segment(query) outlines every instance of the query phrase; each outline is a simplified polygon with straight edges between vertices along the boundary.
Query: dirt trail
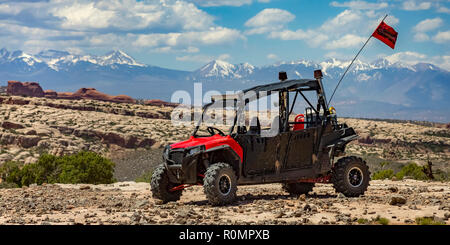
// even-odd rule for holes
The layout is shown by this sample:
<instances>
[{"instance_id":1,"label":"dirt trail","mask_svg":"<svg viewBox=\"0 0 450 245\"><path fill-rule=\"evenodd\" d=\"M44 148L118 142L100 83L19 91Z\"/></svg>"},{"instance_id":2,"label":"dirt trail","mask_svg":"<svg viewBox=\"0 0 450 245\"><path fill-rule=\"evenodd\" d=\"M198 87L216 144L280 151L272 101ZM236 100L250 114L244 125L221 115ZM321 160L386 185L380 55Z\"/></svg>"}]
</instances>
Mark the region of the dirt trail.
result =
<instances>
[{"instance_id":1,"label":"dirt trail","mask_svg":"<svg viewBox=\"0 0 450 245\"><path fill-rule=\"evenodd\" d=\"M75 185L59 184L36 186L18 189L0 189L0 224L358 224L357 220L361 218L372 220L379 216L389 219L390 224L414 224L416 217L429 216L450 224L450 183L430 182L422 182L413 180L393 181L372 181L365 196L357 198L348 198L335 193L331 185L318 184L308 196L290 196L282 190L279 184L244 186L238 188L238 200L234 205L222 207L212 207L206 200L201 186L196 186L186 189L180 201L174 203L162 204L157 200L152 199L149 184L145 183L121 182L109 185ZM404 205L389 205L392 195L399 195L407 199Z\"/></svg>"}]
</instances>

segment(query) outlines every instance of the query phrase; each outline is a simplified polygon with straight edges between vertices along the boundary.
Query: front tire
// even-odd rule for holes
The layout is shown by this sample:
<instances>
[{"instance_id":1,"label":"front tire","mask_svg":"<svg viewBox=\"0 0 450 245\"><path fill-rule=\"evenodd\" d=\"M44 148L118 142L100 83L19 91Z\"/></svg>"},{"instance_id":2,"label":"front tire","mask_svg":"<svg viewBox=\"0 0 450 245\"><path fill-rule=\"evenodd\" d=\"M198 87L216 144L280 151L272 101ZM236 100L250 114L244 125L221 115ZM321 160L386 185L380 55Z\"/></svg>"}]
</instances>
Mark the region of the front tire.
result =
<instances>
[{"instance_id":1,"label":"front tire","mask_svg":"<svg viewBox=\"0 0 450 245\"><path fill-rule=\"evenodd\" d=\"M167 175L167 170L164 164L161 164L157 166L152 175L151 181L150 185L151 185L152 196L157 199L161 200L165 203L172 201L178 201L182 194L182 190L169 191L178 184L171 183Z\"/></svg>"},{"instance_id":2,"label":"front tire","mask_svg":"<svg viewBox=\"0 0 450 245\"><path fill-rule=\"evenodd\" d=\"M205 174L204 181L204 192L209 202L213 205L222 205L229 204L235 201L236 197L237 187L237 180L236 175L234 171L230 165L226 163L215 163L208 167Z\"/></svg>"},{"instance_id":3,"label":"front tire","mask_svg":"<svg viewBox=\"0 0 450 245\"><path fill-rule=\"evenodd\" d=\"M350 156L339 159L335 165L332 172L332 182L336 192L339 192L343 194L347 197L357 197L365 193L369 185L370 177L370 173L367 165L365 161L358 157Z\"/></svg>"}]
</instances>

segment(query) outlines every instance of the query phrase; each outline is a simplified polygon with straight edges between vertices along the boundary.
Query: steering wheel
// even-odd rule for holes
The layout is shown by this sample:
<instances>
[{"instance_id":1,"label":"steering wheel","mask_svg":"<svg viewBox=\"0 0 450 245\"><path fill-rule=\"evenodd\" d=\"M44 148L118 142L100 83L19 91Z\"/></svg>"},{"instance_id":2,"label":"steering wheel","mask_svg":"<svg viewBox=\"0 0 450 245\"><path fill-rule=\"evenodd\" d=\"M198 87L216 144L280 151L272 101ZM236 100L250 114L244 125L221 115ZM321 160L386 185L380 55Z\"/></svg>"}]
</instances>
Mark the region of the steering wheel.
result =
<instances>
[{"instance_id":1,"label":"steering wheel","mask_svg":"<svg viewBox=\"0 0 450 245\"><path fill-rule=\"evenodd\" d=\"M220 129L214 127L208 126L207 128L208 134L209 132L212 136L215 135L215 132L216 130L218 134L222 136L226 136L225 135Z\"/></svg>"}]
</instances>

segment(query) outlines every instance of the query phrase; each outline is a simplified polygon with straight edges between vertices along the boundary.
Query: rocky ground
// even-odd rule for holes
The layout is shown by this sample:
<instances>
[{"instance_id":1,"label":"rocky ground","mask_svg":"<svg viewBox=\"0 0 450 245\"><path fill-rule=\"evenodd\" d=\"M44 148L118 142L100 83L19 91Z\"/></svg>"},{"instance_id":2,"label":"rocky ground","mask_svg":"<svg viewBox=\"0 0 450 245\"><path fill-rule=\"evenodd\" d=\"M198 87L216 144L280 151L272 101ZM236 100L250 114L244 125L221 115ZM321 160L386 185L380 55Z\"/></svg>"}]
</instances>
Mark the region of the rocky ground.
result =
<instances>
[{"instance_id":1,"label":"rocky ground","mask_svg":"<svg viewBox=\"0 0 450 245\"><path fill-rule=\"evenodd\" d=\"M19 189L0 189L0 224L169 224L313 224L354 224L365 223L376 224L377 217L389 219L389 224L415 224L416 217L430 217L436 221L450 224L450 183L424 182L412 180L394 181L372 181L365 196L357 198L347 198L340 194L336 194L330 185L318 184L309 195L291 196L281 190L280 184L274 184L238 187L238 201L231 206L216 207L209 205L200 186L196 186L186 189L180 201L172 203L163 204L151 197L150 186L146 183L123 182L107 185L73 185L49 184L41 186L32 186Z\"/></svg>"}]
</instances>

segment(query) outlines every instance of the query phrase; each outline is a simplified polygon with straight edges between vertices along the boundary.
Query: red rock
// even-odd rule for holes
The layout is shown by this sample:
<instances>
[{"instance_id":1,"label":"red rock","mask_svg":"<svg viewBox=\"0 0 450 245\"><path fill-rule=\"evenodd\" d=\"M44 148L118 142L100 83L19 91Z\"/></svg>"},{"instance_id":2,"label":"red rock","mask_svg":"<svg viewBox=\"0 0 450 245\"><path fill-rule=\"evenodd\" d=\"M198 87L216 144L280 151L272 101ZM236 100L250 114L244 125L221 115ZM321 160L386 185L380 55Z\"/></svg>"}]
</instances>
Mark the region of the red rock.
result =
<instances>
[{"instance_id":1,"label":"red rock","mask_svg":"<svg viewBox=\"0 0 450 245\"><path fill-rule=\"evenodd\" d=\"M176 107L180 104L176 103L167 102L162 100L156 99L152 99L154 100L148 100L144 101L144 102L145 105L158 106Z\"/></svg>"},{"instance_id":2,"label":"red rock","mask_svg":"<svg viewBox=\"0 0 450 245\"><path fill-rule=\"evenodd\" d=\"M44 92L44 96L47 98L57 98L58 96L57 92L53 90L45 90Z\"/></svg>"},{"instance_id":3,"label":"red rock","mask_svg":"<svg viewBox=\"0 0 450 245\"><path fill-rule=\"evenodd\" d=\"M74 93L68 92L58 92L57 94L57 98L60 99L81 99L80 97L76 97L75 98Z\"/></svg>"},{"instance_id":4,"label":"red rock","mask_svg":"<svg viewBox=\"0 0 450 245\"><path fill-rule=\"evenodd\" d=\"M17 81L8 81L7 94L12 95L24 96L37 97L44 97L44 92L38 83L34 82L24 82L24 83Z\"/></svg>"},{"instance_id":5,"label":"red rock","mask_svg":"<svg viewBox=\"0 0 450 245\"><path fill-rule=\"evenodd\" d=\"M136 103L136 100L129 96L125 95L116 95L118 96L113 96L113 98L114 102L127 103Z\"/></svg>"},{"instance_id":6,"label":"red rock","mask_svg":"<svg viewBox=\"0 0 450 245\"><path fill-rule=\"evenodd\" d=\"M85 99L89 99L96 100L113 102L124 103L135 103L134 99L126 95L111 96L111 95L106 94L99 91L94 88L81 88L72 95L75 97L79 97Z\"/></svg>"},{"instance_id":7,"label":"red rock","mask_svg":"<svg viewBox=\"0 0 450 245\"><path fill-rule=\"evenodd\" d=\"M101 92L93 88L81 88L74 93L66 92L56 92L52 90L47 90L43 91L39 84L35 82L24 82L24 83L17 81L8 81L7 93L10 95L15 95L35 97L41 97L63 99L88 99L104 101L120 103L136 103L136 100L129 96L125 95L112 96ZM167 105L172 104L170 103L161 101ZM5 103L2 100L1 103Z\"/></svg>"}]
</instances>

